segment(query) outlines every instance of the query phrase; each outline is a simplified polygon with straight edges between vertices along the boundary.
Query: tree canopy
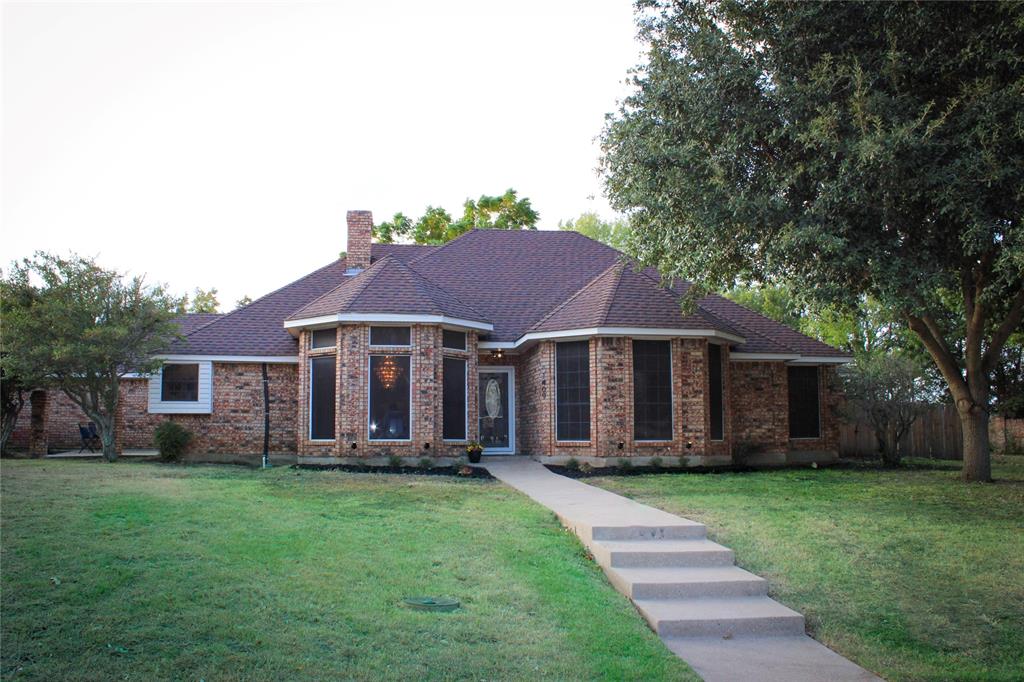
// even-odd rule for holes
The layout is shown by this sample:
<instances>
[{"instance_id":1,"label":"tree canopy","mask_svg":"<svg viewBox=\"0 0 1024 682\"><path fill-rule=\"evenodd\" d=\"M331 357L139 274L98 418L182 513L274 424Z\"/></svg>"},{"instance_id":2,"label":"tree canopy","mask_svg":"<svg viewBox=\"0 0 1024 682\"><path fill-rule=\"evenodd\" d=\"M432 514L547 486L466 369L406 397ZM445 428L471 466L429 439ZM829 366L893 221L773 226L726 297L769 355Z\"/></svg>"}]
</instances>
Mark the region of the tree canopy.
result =
<instances>
[{"instance_id":1,"label":"tree canopy","mask_svg":"<svg viewBox=\"0 0 1024 682\"><path fill-rule=\"evenodd\" d=\"M466 199L463 205L462 217L456 220L442 207L428 206L421 217L415 221L401 213L396 213L391 220L375 225L372 233L378 243L391 243L408 240L418 244L442 244L472 229L535 229L540 215L533 209L529 198L518 198L516 190L508 189L504 194L496 196L483 195L478 200Z\"/></svg>"},{"instance_id":2,"label":"tree canopy","mask_svg":"<svg viewBox=\"0 0 1024 682\"><path fill-rule=\"evenodd\" d=\"M991 374L1010 334L1019 329L1024 308L1022 225L1024 202L1024 3L778 3L765 0L680 2L641 0L637 5L641 37L648 43L647 61L633 73L634 91L608 120L602 136L602 169L612 206L630 216L638 256L667 275L695 280L705 289L726 289L737 280L792 283L815 306L855 307L865 296L873 299L915 331L947 384L964 424L964 479L990 480L987 428Z\"/></svg>"},{"instance_id":3,"label":"tree canopy","mask_svg":"<svg viewBox=\"0 0 1024 682\"><path fill-rule=\"evenodd\" d=\"M628 221L624 219L604 220L595 212L584 212L578 218L558 222L559 230L574 231L624 252L628 252L631 230Z\"/></svg>"},{"instance_id":4,"label":"tree canopy","mask_svg":"<svg viewBox=\"0 0 1024 682\"><path fill-rule=\"evenodd\" d=\"M128 373L149 373L159 368L162 361L154 357L176 336L178 325L173 321L179 301L168 295L164 287L147 285L141 277L128 278L117 272L104 269L90 259L74 255L66 257L37 252L35 258L14 264L4 284L3 313L4 326L3 343L4 370L20 376L42 377L46 383L63 391L96 425L107 460L117 458L114 439L120 379Z\"/></svg>"},{"instance_id":5,"label":"tree canopy","mask_svg":"<svg viewBox=\"0 0 1024 682\"><path fill-rule=\"evenodd\" d=\"M220 305L217 297L218 291L216 288L205 290L198 287L194 289L192 296L186 295L182 298L178 305L178 311L180 314L191 313L218 313Z\"/></svg>"}]
</instances>

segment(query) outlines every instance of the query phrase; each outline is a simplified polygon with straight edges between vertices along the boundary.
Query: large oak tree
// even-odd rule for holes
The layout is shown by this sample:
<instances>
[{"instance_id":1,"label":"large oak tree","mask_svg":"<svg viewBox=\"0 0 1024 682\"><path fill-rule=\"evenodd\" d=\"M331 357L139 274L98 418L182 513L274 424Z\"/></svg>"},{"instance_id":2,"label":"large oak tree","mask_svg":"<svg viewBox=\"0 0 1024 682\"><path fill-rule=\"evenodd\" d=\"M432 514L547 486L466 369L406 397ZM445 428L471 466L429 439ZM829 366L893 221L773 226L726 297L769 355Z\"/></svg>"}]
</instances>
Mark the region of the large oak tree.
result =
<instances>
[{"instance_id":1,"label":"large oak tree","mask_svg":"<svg viewBox=\"0 0 1024 682\"><path fill-rule=\"evenodd\" d=\"M641 36L648 45L647 61L634 72L634 90L604 129L602 167L612 205L631 216L638 255L668 276L690 277L707 288L725 289L735 281L786 281L823 306L852 305L867 295L895 313L918 335L946 382L964 424L964 480L990 480L988 425L992 371L1009 336L1020 328L1024 308L1022 222L1024 214L1024 3L788 3L724 0L689 2L642 0L636 4Z\"/></svg>"}]
</instances>

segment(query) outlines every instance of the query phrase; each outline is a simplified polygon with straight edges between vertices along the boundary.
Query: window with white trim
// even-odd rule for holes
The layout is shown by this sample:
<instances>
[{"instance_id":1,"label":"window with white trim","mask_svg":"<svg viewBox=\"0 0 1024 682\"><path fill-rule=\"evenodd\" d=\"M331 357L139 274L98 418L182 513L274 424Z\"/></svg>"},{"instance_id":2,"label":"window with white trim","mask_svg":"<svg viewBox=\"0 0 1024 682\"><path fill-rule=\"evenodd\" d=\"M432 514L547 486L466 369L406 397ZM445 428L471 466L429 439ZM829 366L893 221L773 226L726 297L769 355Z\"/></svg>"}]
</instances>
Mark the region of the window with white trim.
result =
<instances>
[{"instance_id":1,"label":"window with white trim","mask_svg":"<svg viewBox=\"0 0 1024 682\"><path fill-rule=\"evenodd\" d=\"M647 340L633 340L634 439L638 441L664 441L671 440L673 436L672 419L672 396L671 345L670 341Z\"/></svg>"},{"instance_id":2,"label":"window with white trim","mask_svg":"<svg viewBox=\"0 0 1024 682\"><path fill-rule=\"evenodd\" d=\"M336 394L336 360L334 355L310 358L310 440L333 440L335 436Z\"/></svg>"},{"instance_id":3,"label":"window with white trim","mask_svg":"<svg viewBox=\"0 0 1024 682\"><path fill-rule=\"evenodd\" d=\"M410 355L371 355L369 365L369 440L409 440L411 436L411 384L410 380L411 360Z\"/></svg>"},{"instance_id":4,"label":"window with white trim","mask_svg":"<svg viewBox=\"0 0 1024 682\"><path fill-rule=\"evenodd\" d=\"M467 380L467 361L461 358L443 357L443 375L442 382L443 440L465 440L467 427L467 402L466 398Z\"/></svg>"},{"instance_id":5,"label":"window with white trim","mask_svg":"<svg viewBox=\"0 0 1024 682\"><path fill-rule=\"evenodd\" d=\"M789 438L820 438L820 432L819 374L817 366L787 366L788 380Z\"/></svg>"},{"instance_id":6,"label":"window with white trim","mask_svg":"<svg viewBox=\"0 0 1024 682\"><path fill-rule=\"evenodd\" d=\"M724 440L724 391L723 368L723 356L721 346L717 344L708 344L708 351L709 366L708 370L709 384L710 436L711 440Z\"/></svg>"},{"instance_id":7,"label":"window with white trim","mask_svg":"<svg viewBox=\"0 0 1024 682\"><path fill-rule=\"evenodd\" d=\"M466 350L466 332L444 329L442 331L442 344L443 348L451 350L458 350L462 351Z\"/></svg>"},{"instance_id":8,"label":"window with white trim","mask_svg":"<svg viewBox=\"0 0 1024 682\"><path fill-rule=\"evenodd\" d=\"M588 441L590 437L590 386L589 341L577 341L575 342L561 342L556 344L556 438L560 441Z\"/></svg>"},{"instance_id":9,"label":"window with white trim","mask_svg":"<svg viewBox=\"0 0 1024 682\"><path fill-rule=\"evenodd\" d=\"M165 402L199 402L199 364L165 364L162 369L161 378L161 390L160 401Z\"/></svg>"},{"instance_id":10,"label":"window with white trim","mask_svg":"<svg viewBox=\"0 0 1024 682\"><path fill-rule=\"evenodd\" d=\"M319 329L311 331L311 349L330 348L335 347L337 343L337 328L330 328L328 329Z\"/></svg>"}]
</instances>

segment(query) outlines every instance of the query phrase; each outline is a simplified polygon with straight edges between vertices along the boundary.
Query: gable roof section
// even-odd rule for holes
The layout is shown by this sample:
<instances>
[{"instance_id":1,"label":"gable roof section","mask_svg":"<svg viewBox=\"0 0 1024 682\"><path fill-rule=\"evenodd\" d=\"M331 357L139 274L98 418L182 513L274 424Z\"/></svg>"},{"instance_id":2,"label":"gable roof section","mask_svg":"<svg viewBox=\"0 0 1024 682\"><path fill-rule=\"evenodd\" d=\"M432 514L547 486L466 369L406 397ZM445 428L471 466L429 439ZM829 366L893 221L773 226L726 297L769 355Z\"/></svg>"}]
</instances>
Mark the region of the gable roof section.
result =
<instances>
[{"instance_id":1,"label":"gable roof section","mask_svg":"<svg viewBox=\"0 0 1024 682\"><path fill-rule=\"evenodd\" d=\"M404 315L430 315L484 323L489 328L490 324L484 315L420 274L397 258L387 255L377 261L363 272L351 278L290 315L286 321L308 320L323 317L369 314Z\"/></svg>"},{"instance_id":2,"label":"gable roof section","mask_svg":"<svg viewBox=\"0 0 1024 682\"><path fill-rule=\"evenodd\" d=\"M711 295L701 299L698 304L702 308L724 319L733 326L746 338L746 342L737 347L734 352L749 353L796 354L808 357L846 358L849 354L803 334L791 328L721 296Z\"/></svg>"},{"instance_id":3,"label":"gable roof section","mask_svg":"<svg viewBox=\"0 0 1024 682\"><path fill-rule=\"evenodd\" d=\"M334 288L346 279L345 259L339 259L305 276L258 299L246 306L233 311L189 332L183 331L185 338L172 344L166 353L177 355L257 356L298 356L297 340L284 328L284 321L292 312ZM422 256L435 246L426 248L403 245L383 245L373 244L372 255L379 257L389 256L402 261Z\"/></svg>"},{"instance_id":4,"label":"gable roof section","mask_svg":"<svg viewBox=\"0 0 1024 682\"><path fill-rule=\"evenodd\" d=\"M189 334L216 320L224 315L221 313L186 313L175 318L174 322L178 323L179 327L179 333L183 335Z\"/></svg>"},{"instance_id":5,"label":"gable roof section","mask_svg":"<svg viewBox=\"0 0 1024 682\"><path fill-rule=\"evenodd\" d=\"M530 332L542 332L597 328L629 328L686 329L719 332L742 339L733 328L698 308L689 314L684 314L680 306L679 297L645 272L636 270L631 263L620 260L596 277L585 287L535 325Z\"/></svg>"}]
</instances>

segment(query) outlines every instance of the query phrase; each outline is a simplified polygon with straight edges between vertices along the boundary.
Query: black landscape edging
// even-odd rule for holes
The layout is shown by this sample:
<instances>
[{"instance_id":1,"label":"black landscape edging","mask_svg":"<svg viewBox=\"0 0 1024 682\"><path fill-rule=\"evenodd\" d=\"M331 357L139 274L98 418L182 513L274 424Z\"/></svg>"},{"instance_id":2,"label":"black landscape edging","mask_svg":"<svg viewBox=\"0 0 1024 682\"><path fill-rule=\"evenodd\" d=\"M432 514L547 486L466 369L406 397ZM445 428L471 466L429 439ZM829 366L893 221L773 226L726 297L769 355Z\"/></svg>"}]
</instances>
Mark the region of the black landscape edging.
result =
<instances>
[{"instance_id":1,"label":"black landscape edging","mask_svg":"<svg viewBox=\"0 0 1024 682\"><path fill-rule=\"evenodd\" d=\"M462 466L450 466L425 468L410 466L382 466L343 464L296 464L292 467L300 470L323 471L342 471L350 473L389 474L426 476L444 476L490 480L496 480L486 469L480 467L467 466L472 472L468 474L461 474Z\"/></svg>"}]
</instances>

